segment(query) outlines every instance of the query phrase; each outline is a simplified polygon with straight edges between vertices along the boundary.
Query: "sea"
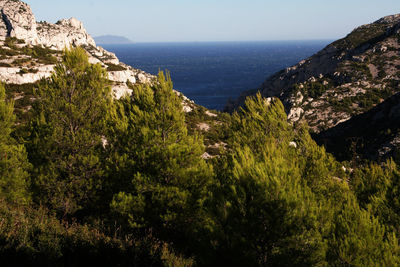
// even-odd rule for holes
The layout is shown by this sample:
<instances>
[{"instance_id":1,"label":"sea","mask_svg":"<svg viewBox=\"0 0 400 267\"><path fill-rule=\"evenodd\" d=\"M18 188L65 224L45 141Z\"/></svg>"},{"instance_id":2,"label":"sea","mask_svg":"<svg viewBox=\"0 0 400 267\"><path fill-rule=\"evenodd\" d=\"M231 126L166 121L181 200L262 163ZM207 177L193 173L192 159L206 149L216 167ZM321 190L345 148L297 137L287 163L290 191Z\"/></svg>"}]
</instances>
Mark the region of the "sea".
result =
<instances>
[{"instance_id":1,"label":"sea","mask_svg":"<svg viewBox=\"0 0 400 267\"><path fill-rule=\"evenodd\" d=\"M310 41L280 41L246 42L205 42L183 43L139 43L119 45L101 45L106 49L115 53L122 62L155 75L160 71L169 71L174 84L174 88L193 100L198 104L214 110L222 110L229 99L236 99L244 90L257 89L270 76L279 70L289 67L321 50L332 41L329 40L314 40Z\"/></svg>"}]
</instances>

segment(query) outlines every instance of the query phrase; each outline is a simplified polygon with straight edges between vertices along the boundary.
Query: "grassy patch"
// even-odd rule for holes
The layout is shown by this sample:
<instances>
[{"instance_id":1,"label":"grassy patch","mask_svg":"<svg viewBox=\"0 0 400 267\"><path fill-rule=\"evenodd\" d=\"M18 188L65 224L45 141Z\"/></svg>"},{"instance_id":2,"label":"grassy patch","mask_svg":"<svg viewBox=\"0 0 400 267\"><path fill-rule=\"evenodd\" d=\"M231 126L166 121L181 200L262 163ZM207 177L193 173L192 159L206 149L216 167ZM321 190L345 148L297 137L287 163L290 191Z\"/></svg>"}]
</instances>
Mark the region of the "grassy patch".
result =
<instances>
[{"instance_id":1,"label":"grassy patch","mask_svg":"<svg viewBox=\"0 0 400 267\"><path fill-rule=\"evenodd\" d=\"M57 57L55 57L59 52L50 49L45 47L40 46L36 46L30 47L26 46L20 49L20 50L22 54L28 55L35 59L37 59L39 63L46 64L56 64L58 61Z\"/></svg>"},{"instance_id":2,"label":"grassy patch","mask_svg":"<svg viewBox=\"0 0 400 267\"><path fill-rule=\"evenodd\" d=\"M19 58L15 59L12 63L13 66L21 66L25 64L26 63L30 62L32 60L29 58Z\"/></svg>"},{"instance_id":3,"label":"grassy patch","mask_svg":"<svg viewBox=\"0 0 400 267\"><path fill-rule=\"evenodd\" d=\"M17 50L13 49L8 49L1 47L0 48L0 56L4 57L13 56L19 55L19 52Z\"/></svg>"},{"instance_id":4,"label":"grassy patch","mask_svg":"<svg viewBox=\"0 0 400 267\"><path fill-rule=\"evenodd\" d=\"M31 57L31 59L18 59L16 63L18 65L22 62L18 62L18 60L23 60L22 64L32 59L36 59L39 63L44 64L56 64L58 61L57 57L54 56L61 52L52 50L46 47L38 46L40 45L34 46L27 46L19 47L16 45L24 42L15 38L6 38L5 43L4 41L4 46L9 48L0 47L0 56L10 56L25 55Z\"/></svg>"},{"instance_id":5,"label":"grassy patch","mask_svg":"<svg viewBox=\"0 0 400 267\"><path fill-rule=\"evenodd\" d=\"M21 68L19 72L19 74L23 75L21 74L33 73L37 73L38 71L38 69L31 68L27 69L29 68Z\"/></svg>"}]
</instances>

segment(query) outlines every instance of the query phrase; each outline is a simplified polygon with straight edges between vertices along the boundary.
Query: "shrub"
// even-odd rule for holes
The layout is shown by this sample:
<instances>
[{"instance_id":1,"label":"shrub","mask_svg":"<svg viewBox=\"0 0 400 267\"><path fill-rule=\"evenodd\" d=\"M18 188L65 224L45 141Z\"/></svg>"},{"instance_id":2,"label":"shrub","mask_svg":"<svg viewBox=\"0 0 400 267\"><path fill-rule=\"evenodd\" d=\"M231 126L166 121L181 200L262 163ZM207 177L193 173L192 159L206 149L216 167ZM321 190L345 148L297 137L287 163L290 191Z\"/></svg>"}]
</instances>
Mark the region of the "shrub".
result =
<instances>
[{"instance_id":1,"label":"shrub","mask_svg":"<svg viewBox=\"0 0 400 267\"><path fill-rule=\"evenodd\" d=\"M126 68L120 65L116 65L111 63L107 63L107 71L122 71L126 70Z\"/></svg>"}]
</instances>

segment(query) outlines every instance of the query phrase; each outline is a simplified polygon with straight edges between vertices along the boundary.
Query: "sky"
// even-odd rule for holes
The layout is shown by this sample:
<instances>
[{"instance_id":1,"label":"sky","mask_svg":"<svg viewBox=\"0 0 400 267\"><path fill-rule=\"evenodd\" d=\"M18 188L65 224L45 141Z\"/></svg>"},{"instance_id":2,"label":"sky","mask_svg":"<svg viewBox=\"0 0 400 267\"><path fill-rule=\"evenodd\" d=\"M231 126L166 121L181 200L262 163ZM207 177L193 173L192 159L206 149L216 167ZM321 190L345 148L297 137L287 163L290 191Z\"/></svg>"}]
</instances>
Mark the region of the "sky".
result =
<instances>
[{"instance_id":1,"label":"sky","mask_svg":"<svg viewBox=\"0 0 400 267\"><path fill-rule=\"evenodd\" d=\"M62 18L75 17L83 22L86 29L93 36L110 34L124 36L135 42L194 42L217 41L253 41L276 40L317 40L328 39L332 40L344 37L353 29L360 25L370 23L384 16L393 14L400 13L400 0L248 0L67 0L22 0L30 5L38 21L44 20L53 23Z\"/></svg>"}]
</instances>

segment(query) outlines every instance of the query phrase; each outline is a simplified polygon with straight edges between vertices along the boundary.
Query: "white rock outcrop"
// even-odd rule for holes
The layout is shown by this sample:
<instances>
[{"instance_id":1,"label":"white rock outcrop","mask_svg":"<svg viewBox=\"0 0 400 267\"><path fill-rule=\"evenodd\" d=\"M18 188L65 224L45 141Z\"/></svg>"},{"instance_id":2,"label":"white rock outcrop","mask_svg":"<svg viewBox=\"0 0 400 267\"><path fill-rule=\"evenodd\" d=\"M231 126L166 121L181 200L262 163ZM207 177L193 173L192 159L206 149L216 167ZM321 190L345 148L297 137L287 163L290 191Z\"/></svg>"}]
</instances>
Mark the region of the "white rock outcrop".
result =
<instances>
[{"instance_id":1,"label":"white rock outcrop","mask_svg":"<svg viewBox=\"0 0 400 267\"><path fill-rule=\"evenodd\" d=\"M115 99L119 99L125 96L130 96L132 94L133 90L128 88L127 86L113 86L112 89L114 96Z\"/></svg>"},{"instance_id":2,"label":"white rock outcrop","mask_svg":"<svg viewBox=\"0 0 400 267\"><path fill-rule=\"evenodd\" d=\"M39 44L39 39L37 33L36 27L37 27L36 21L31 9L27 4L20 1L10 0L0 0L0 9L1 13L0 28L0 36L7 36L14 37L25 40L28 44Z\"/></svg>"},{"instance_id":3,"label":"white rock outcrop","mask_svg":"<svg viewBox=\"0 0 400 267\"><path fill-rule=\"evenodd\" d=\"M132 70L128 69L127 70L119 71L110 71L108 72L109 78L109 80L117 82L121 82L124 83L129 81L131 83L136 83L136 79L135 74Z\"/></svg>"},{"instance_id":4,"label":"white rock outcrop","mask_svg":"<svg viewBox=\"0 0 400 267\"><path fill-rule=\"evenodd\" d=\"M54 65L44 65L39 67L38 67L36 73L26 73L22 74L20 68L16 67L0 67L0 81L7 83L15 84L19 84L34 83L39 80L43 78L47 78L50 77L54 67Z\"/></svg>"},{"instance_id":5,"label":"white rock outcrop","mask_svg":"<svg viewBox=\"0 0 400 267\"><path fill-rule=\"evenodd\" d=\"M55 24L44 22L37 23L34 15L29 5L21 1L13 0L0 0L1 19L0 20L0 37L15 37L19 39L24 40L27 44L36 45L40 44L57 50L61 50L66 47L73 45L88 45L95 46L95 42L92 37L88 34L80 21L75 18L65 19L59 21Z\"/></svg>"},{"instance_id":6,"label":"white rock outcrop","mask_svg":"<svg viewBox=\"0 0 400 267\"><path fill-rule=\"evenodd\" d=\"M304 112L303 108L297 107L295 108L290 109L288 116L288 120L292 122L298 122L296 121L300 120L301 116Z\"/></svg>"},{"instance_id":7,"label":"white rock outcrop","mask_svg":"<svg viewBox=\"0 0 400 267\"><path fill-rule=\"evenodd\" d=\"M37 25L37 32L39 43L43 45L51 48L57 50L61 50L72 45L77 46L85 45L83 46L96 46L94 39L88 34L80 21L75 18L71 18L69 19L63 19L59 21L55 24L51 24L46 22L39 22Z\"/></svg>"}]
</instances>

